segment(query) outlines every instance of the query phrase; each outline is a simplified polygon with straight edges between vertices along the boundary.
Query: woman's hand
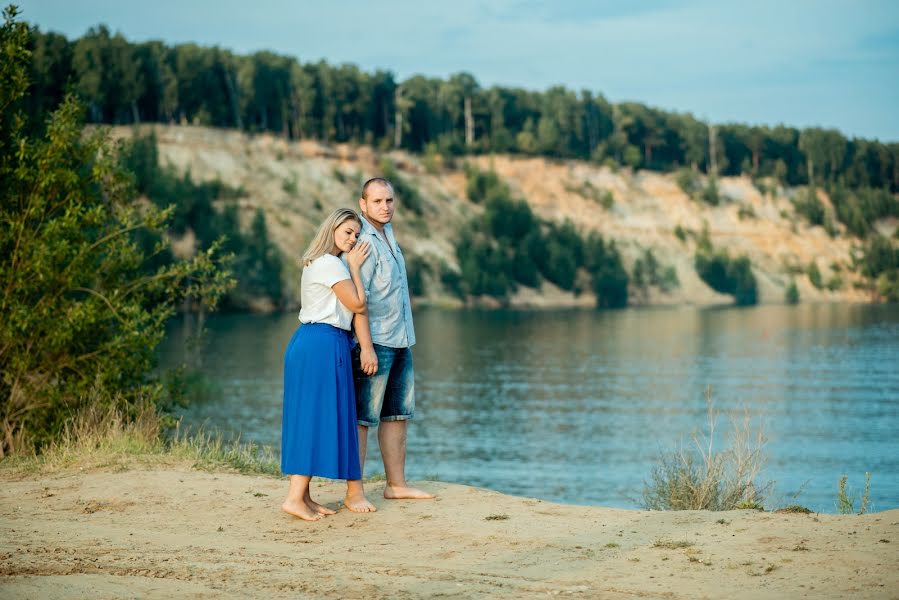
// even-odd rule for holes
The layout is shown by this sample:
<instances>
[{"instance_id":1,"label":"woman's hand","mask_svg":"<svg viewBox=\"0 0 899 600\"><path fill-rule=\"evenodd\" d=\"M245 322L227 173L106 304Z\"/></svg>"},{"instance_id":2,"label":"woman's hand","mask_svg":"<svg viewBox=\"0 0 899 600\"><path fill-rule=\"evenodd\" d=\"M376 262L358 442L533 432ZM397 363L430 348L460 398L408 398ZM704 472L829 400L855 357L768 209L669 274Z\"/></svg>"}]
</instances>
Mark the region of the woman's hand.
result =
<instances>
[{"instance_id":1,"label":"woman's hand","mask_svg":"<svg viewBox=\"0 0 899 600\"><path fill-rule=\"evenodd\" d=\"M370 252L370 245L368 241L363 241L356 244L350 251L346 253L347 262L350 268L354 270L358 270L368 257Z\"/></svg>"}]
</instances>

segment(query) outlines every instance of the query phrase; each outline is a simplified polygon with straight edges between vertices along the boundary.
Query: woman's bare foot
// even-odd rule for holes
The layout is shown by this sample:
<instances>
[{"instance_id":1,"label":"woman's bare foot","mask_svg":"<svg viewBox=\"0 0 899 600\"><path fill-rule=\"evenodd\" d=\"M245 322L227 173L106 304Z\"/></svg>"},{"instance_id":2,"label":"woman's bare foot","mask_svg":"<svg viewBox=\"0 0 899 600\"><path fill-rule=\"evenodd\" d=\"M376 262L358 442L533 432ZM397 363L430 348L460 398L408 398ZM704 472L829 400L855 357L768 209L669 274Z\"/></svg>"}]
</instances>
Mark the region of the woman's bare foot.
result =
<instances>
[{"instance_id":1,"label":"woman's bare foot","mask_svg":"<svg viewBox=\"0 0 899 600\"><path fill-rule=\"evenodd\" d=\"M364 494L358 493L353 493L346 496L344 500L344 504L351 512L376 512L377 510L375 506L366 498Z\"/></svg>"},{"instance_id":2,"label":"woman's bare foot","mask_svg":"<svg viewBox=\"0 0 899 600\"><path fill-rule=\"evenodd\" d=\"M425 491L417 488L405 486L387 485L384 490L384 499L431 499L436 498L434 494Z\"/></svg>"},{"instance_id":3,"label":"woman's bare foot","mask_svg":"<svg viewBox=\"0 0 899 600\"><path fill-rule=\"evenodd\" d=\"M301 502L286 500L282 505L282 510L287 513L307 521L316 521L321 519L322 515L309 507L305 502Z\"/></svg>"},{"instance_id":4,"label":"woman's bare foot","mask_svg":"<svg viewBox=\"0 0 899 600\"><path fill-rule=\"evenodd\" d=\"M332 515L336 514L336 511L318 503L309 498L303 500L307 506L312 510L317 513L324 516Z\"/></svg>"},{"instance_id":5,"label":"woman's bare foot","mask_svg":"<svg viewBox=\"0 0 899 600\"><path fill-rule=\"evenodd\" d=\"M308 489L303 499L305 504L313 511L319 514L324 516L336 514L336 511L331 509L312 500L310 493L309 494Z\"/></svg>"}]
</instances>

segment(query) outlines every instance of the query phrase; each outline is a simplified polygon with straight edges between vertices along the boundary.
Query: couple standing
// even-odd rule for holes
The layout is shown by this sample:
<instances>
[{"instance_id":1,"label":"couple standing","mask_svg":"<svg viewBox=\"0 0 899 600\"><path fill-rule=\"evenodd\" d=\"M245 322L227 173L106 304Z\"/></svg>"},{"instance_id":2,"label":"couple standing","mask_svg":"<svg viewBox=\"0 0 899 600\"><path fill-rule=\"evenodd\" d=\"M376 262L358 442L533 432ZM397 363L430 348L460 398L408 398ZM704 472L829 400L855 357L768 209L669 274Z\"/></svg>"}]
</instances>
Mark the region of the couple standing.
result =
<instances>
[{"instance_id":1,"label":"couple standing","mask_svg":"<svg viewBox=\"0 0 899 600\"><path fill-rule=\"evenodd\" d=\"M338 209L323 222L303 256L300 326L287 346L285 360L281 471L289 476L288 496L281 509L304 520L314 521L336 512L312 500L310 490L311 476L348 480L344 505L353 512L371 512L377 509L364 495L362 476L369 427L378 427L378 438L387 480L383 496L388 499L430 499L434 495L409 486L405 480L406 426L414 411L414 374L410 348L415 342L405 262L390 225L395 209L394 187L385 179L374 178L365 182L359 202L362 218L350 209ZM359 342L353 346L351 330Z\"/></svg>"}]
</instances>

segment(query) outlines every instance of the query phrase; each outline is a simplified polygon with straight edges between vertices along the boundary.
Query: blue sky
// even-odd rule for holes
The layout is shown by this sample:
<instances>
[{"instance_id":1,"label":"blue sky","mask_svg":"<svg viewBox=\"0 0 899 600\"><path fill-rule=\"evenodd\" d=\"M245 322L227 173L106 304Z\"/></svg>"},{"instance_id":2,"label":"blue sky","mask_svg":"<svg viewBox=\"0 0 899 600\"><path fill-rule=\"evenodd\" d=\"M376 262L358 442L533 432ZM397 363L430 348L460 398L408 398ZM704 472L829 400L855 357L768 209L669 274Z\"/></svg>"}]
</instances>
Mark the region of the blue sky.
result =
<instances>
[{"instance_id":1,"label":"blue sky","mask_svg":"<svg viewBox=\"0 0 899 600\"><path fill-rule=\"evenodd\" d=\"M899 1L885 0L681 0L582 0L416 0L336 0L329 2L297 0L211 1L18 0L23 19L44 29L62 32L71 38L102 22L132 40L161 39L169 43L188 42L222 46L243 54L264 48L307 61L352 62L367 70L389 69L401 79L419 73L440 78L462 70L473 74L484 87L497 84L539 90L555 85L601 92L612 101L633 100L669 110L685 111L711 121L834 127L849 135L899 142Z\"/></svg>"}]
</instances>

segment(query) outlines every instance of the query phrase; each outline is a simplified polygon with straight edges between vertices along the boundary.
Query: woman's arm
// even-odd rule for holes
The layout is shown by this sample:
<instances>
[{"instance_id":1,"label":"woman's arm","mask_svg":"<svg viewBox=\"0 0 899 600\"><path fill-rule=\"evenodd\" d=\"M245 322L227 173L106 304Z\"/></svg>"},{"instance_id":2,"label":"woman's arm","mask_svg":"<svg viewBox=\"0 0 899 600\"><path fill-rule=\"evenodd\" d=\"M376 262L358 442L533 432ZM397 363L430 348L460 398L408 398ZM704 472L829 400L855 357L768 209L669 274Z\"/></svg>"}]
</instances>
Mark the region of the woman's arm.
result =
<instances>
[{"instance_id":1,"label":"woman's arm","mask_svg":"<svg viewBox=\"0 0 899 600\"><path fill-rule=\"evenodd\" d=\"M368 242L361 242L355 246L347 254L347 262L352 280L343 280L334 284L332 288L339 301L348 309L357 314L363 314L366 310L366 296L361 275L361 266L369 255L370 247Z\"/></svg>"}]
</instances>

